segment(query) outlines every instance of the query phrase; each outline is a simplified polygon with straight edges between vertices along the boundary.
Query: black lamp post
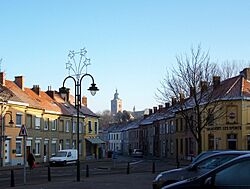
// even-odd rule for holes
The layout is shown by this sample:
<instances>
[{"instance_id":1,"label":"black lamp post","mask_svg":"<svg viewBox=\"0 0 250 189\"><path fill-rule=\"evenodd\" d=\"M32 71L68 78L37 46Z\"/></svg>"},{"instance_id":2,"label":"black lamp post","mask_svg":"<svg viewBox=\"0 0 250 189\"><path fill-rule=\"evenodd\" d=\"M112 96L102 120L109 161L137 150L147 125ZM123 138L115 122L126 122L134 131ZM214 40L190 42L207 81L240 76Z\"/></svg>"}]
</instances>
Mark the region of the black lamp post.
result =
<instances>
[{"instance_id":1,"label":"black lamp post","mask_svg":"<svg viewBox=\"0 0 250 189\"><path fill-rule=\"evenodd\" d=\"M6 138L5 133L5 124L4 120L6 115L9 115L10 117L9 125L12 127L14 124L12 117L12 112L10 111L6 111L3 115L2 113L1 122L2 120L1 126L2 124L1 131L1 165L4 166L4 154L3 156L4 152L5 142Z\"/></svg>"},{"instance_id":2,"label":"black lamp post","mask_svg":"<svg viewBox=\"0 0 250 189\"><path fill-rule=\"evenodd\" d=\"M80 181L80 168L79 149L79 141L80 143L79 136L79 114L81 106L81 87L82 79L87 76L91 78L92 79L92 83L88 90L90 91L93 96L94 96L99 89L96 86L93 76L87 73L83 74L82 73L83 68L86 67L86 73L87 71L87 66L91 64L89 63L90 59L87 59L85 55L86 55L87 51L86 52L85 48L78 52L70 51L69 56L68 54L69 60L68 64L67 62L66 64L66 68L70 71L71 69L74 73L74 75L70 75L64 79L63 83L63 87L59 91L63 94L67 94L68 90L65 86L65 84L66 80L70 78L73 79L75 86L75 107L77 111L77 181ZM76 53L80 55L79 64L76 64L75 57ZM71 63L72 60L74 63L74 69L72 64Z\"/></svg>"}]
</instances>

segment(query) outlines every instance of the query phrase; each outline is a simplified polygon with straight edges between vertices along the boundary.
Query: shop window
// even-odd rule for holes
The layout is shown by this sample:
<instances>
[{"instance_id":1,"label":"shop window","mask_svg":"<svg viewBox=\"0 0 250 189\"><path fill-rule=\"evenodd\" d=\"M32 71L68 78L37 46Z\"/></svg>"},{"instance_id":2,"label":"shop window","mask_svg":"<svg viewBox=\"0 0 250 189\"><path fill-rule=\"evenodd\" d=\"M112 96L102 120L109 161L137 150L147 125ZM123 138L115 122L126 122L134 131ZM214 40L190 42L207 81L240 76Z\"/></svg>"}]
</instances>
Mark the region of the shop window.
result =
<instances>
[{"instance_id":1,"label":"shop window","mask_svg":"<svg viewBox=\"0 0 250 189\"><path fill-rule=\"evenodd\" d=\"M208 137L208 148L209 150L213 150L214 148L214 135L213 134L209 134Z\"/></svg>"}]
</instances>

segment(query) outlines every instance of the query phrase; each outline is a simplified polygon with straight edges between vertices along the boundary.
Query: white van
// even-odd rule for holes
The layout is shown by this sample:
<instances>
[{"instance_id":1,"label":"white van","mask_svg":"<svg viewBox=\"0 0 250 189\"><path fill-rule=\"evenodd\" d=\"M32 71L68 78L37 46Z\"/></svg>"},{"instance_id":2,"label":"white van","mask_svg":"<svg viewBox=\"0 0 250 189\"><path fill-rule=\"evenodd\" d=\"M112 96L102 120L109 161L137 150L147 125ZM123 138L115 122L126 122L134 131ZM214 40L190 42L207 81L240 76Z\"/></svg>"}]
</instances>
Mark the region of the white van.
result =
<instances>
[{"instance_id":1,"label":"white van","mask_svg":"<svg viewBox=\"0 0 250 189\"><path fill-rule=\"evenodd\" d=\"M76 164L77 162L77 150L73 149L66 149L64 150L60 150L60 151L56 153L56 155L50 158L49 162L51 166L55 165L59 165Z\"/></svg>"}]
</instances>

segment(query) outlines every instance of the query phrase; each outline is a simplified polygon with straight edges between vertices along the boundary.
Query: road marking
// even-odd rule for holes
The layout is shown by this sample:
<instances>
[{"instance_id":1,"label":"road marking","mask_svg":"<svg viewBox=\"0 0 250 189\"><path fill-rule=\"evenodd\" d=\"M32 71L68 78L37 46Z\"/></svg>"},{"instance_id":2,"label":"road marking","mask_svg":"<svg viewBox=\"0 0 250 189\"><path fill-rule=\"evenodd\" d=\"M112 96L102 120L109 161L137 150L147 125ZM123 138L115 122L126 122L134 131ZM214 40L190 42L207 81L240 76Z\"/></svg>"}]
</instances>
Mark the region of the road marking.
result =
<instances>
[{"instance_id":1,"label":"road marking","mask_svg":"<svg viewBox=\"0 0 250 189\"><path fill-rule=\"evenodd\" d=\"M133 165L143 162L143 160L139 160L141 161L138 161L130 163L132 165Z\"/></svg>"}]
</instances>

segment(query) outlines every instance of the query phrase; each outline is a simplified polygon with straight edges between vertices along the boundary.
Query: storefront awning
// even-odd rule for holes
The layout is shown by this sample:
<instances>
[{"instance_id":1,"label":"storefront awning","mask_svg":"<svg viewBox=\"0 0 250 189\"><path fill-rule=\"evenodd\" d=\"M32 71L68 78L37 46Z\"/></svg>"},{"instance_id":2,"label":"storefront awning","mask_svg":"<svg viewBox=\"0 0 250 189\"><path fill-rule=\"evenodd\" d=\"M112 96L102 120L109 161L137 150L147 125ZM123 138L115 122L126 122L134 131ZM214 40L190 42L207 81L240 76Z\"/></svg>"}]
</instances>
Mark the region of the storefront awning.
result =
<instances>
[{"instance_id":1,"label":"storefront awning","mask_svg":"<svg viewBox=\"0 0 250 189\"><path fill-rule=\"evenodd\" d=\"M106 143L104 141L99 138L87 138L85 139L93 144L101 144Z\"/></svg>"}]
</instances>

